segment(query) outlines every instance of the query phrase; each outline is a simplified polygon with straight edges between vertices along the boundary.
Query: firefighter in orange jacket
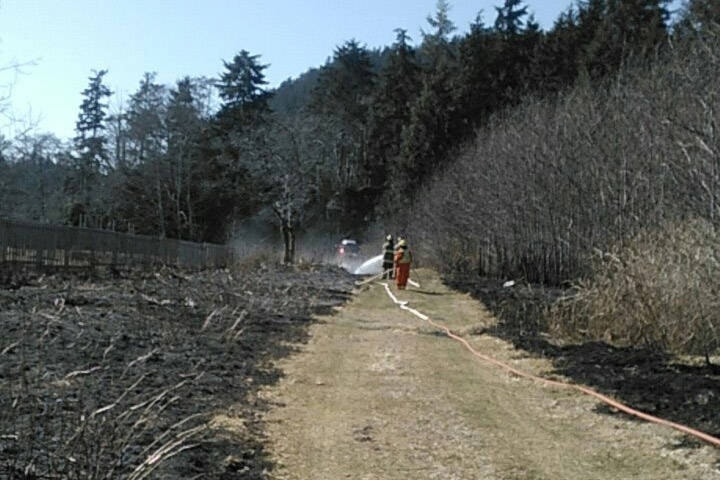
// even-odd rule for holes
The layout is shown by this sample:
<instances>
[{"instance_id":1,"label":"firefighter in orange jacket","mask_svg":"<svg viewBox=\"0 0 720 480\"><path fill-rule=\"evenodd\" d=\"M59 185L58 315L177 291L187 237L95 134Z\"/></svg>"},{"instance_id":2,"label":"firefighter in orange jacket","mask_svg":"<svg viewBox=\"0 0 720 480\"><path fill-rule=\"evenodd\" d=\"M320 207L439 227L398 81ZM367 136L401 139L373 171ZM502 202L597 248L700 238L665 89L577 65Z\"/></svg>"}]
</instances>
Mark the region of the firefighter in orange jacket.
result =
<instances>
[{"instance_id":1,"label":"firefighter in orange jacket","mask_svg":"<svg viewBox=\"0 0 720 480\"><path fill-rule=\"evenodd\" d=\"M407 245L407 243L404 239L400 239L396 247L394 259L396 271L396 284L398 289L403 290L405 289L409 278L410 266L412 262L412 254Z\"/></svg>"}]
</instances>

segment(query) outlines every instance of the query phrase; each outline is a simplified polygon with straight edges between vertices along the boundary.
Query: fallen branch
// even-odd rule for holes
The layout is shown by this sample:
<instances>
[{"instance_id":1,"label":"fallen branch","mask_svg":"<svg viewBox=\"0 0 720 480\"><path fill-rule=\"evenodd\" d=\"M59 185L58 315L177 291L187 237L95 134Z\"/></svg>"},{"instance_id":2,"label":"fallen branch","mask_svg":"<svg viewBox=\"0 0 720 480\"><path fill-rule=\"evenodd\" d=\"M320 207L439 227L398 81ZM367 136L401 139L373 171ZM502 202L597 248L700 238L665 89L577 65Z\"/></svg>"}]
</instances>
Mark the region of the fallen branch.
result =
<instances>
[{"instance_id":1,"label":"fallen branch","mask_svg":"<svg viewBox=\"0 0 720 480\"><path fill-rule=\"evenodd\" d=\"M62 379L67 380L68 380L76 377L82 375L88 375L93 373L103 368L100 366L96 366L86 370L82 370L74 371L69 373Z\"/></svg>"},{"instance_id":2,"label":"fallen branch","mask_svg":"<svg viewBox=\"0 0 720 480\"><path fill-rule=\"evenodd\" d=\"M19 341L15 341L17 342L12 343L3 349L0 353L0 355L4 355L8 353L11 350L18 346L20 342Z\"/></svg>"},{"instance_id":3,"label":"fallen branch","mask_svg":"<svg viewBox=\"0 0 720 480\"><path fill-rule=\"evenodd\" d=\"M212 318L221 313L227 308L227 304L221 308L213 310L207 317L200 330L200 331L204 331L210 324Z\"/></svg>"}]
</instances>

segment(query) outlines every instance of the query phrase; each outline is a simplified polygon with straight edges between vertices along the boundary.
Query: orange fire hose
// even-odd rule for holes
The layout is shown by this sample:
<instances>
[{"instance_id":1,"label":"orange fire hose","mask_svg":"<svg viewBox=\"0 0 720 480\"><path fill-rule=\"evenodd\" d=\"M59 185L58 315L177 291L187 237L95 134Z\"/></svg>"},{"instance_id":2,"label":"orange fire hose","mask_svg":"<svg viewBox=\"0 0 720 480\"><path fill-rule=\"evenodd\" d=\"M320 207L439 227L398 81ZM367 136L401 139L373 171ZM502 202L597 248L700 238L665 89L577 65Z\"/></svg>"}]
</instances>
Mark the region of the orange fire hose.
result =
<instances>
[{"instance_id":1,"label":"orange fire hose","mask_svg":"<svg viewBox=\"0 0 720 480\"><path fill-rule=\"evenodd\" d=\"M476 357L518 376L560 388L571 388L593 397L618 410L646 421L666 426L702 440L716 447L720 447L720 438L711 435L684 425L644 413L619 402L590 388L575 384L555 380L551 380L524 372L494 358L479 352L472 347L467 340L453 333L447 326L437 323L429 317L414 309L408 307L408 302L398 300L386 283L382 283L391 299L401 308L426 321L433 326L445 332L447 336L459 342Z\"/></svg>"}]
</instances>

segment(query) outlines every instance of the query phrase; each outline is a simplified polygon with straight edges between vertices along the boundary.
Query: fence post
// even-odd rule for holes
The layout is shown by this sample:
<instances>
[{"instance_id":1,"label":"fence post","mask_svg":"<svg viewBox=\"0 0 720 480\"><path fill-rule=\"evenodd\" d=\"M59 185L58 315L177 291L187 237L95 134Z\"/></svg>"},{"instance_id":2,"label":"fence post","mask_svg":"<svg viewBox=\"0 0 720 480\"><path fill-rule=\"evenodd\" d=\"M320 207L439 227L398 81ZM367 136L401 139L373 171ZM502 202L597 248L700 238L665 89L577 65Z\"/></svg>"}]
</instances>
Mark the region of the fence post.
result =
<instances>
[{"instance_id":1,"label":"fence post","mask_svg":"<svg viewBox=\"0 0 720 480\"><path fill-rule=\"evenodd\" d=\"M6 251L8 246L7 237L6 230L7 230L6 226L0 219L0 264L4 264L6 261Z\"/></svg>"},{"instance_id":2,"label":"fence post","mask_svg":"<svg viewBox=\"0 0 720 480\"><path fill-rule=\"evenodd\" d=\"M15 260L39 267L50 266L60 266L68 268L74 266L92 268L107 264L109 260L114 265L130 265L130 264L179 266L201 268L207 268L228 266L232 261L235 251L226 245L189 242L173 239L161 239L140 235L124 234L78 227L54 226L29 222L11 222L0 219L0 264L6 264ZM17 258L12 256L16 252Z\"/></svg>"},{"instance_id":3,"label":"fence post","mask_svg":"<svg viewBox=\"0 0 720 480\"><path fill-rule=\"evenodd\" d=\"M111 245L110 247L112 251L111 258L111 263L112 267L116 267L118 259L118 234L114 230L114 219L113 221L113 230L111 238Z\"/></svg>"}]
</instances>

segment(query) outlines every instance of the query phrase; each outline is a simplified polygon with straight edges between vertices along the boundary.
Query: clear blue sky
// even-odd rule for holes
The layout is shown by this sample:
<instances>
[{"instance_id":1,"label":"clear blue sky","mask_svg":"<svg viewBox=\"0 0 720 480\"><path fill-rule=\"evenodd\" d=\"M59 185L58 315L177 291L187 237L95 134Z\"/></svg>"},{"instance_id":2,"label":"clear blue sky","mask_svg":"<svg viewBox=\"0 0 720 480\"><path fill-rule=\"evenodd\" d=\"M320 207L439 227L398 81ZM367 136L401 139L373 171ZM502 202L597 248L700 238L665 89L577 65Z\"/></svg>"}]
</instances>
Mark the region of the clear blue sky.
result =
<instances>
[{"instance_id":1,"label":"clear blue sky","mask_svg":"<svg viewBox=\"0 0 720 480\"><path fill-rule=\"evenodd\" d=\"M310 68L322 65L338 45L349 39L355 39L371 48L389 45L394 41L394 28L405 28L416 42L421 38L420 29L429 30L426 17L435 11L435 0L0 0L0 67L15 62L35 62L23 68L19 75L7 70L0 71L0 89L12 84L10 113L19 118L36 120L38 132L52 132L64 139L72 137L81 97L92 69L109 69L105 82L115 92L126 98L135 91L144 72L158 72L158 81L170 85L184 75L215 77L223 70L222 61L229 60L242 49L261 56L260 60L267 65L266 78L273 87L288 78L297 76ZM450 16L460 32L465 32L480 10L487 24L495 20L495 7L501 0L450 0ZM558 15L570 5L571 0L526 0L543 29L550 28Z\"/></svg>"}]
</instances>

